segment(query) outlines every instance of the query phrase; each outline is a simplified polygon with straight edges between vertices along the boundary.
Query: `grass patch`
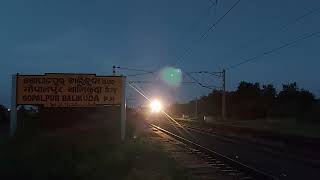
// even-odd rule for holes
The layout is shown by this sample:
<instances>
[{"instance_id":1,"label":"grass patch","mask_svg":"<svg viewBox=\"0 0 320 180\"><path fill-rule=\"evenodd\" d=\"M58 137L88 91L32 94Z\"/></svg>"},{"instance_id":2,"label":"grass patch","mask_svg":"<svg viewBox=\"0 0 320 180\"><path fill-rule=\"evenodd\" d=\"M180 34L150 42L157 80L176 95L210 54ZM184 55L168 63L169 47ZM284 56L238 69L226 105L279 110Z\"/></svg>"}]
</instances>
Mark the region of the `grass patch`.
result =
<instances>
[{"instance_id":1,"label":"grass patch","mask_svg":"<svg viewBox=\"0 0 320 180\"><path fill-rule=\"evenodd\" d=\"M259 119L257 120L251 120L243 121L245 120L233 121L229 120L225 122L218 121L213 123L214 124L230 125L231 126L242 127L254 129L259 130L264 130L277 133L284 134L301 136L308 137L316 138L320 138L320 123L314 123L302 122L298 120L292 119Z\"/></svg>"},{"instance_id":2,"label":"grass patch","mask_svg":"<svg viewBox=\"0 0 320 180\"><path fill-rule=\"evenodd\" d=\"M97 127L88 129L80 128L81 129L56 130L52 132L22 132L12 139L4 140L0 143L1 152L0 153L0 179L84 179L133 179L188 179L183 171L162 151L160 145L147 143L146 136L134 139L130 139L123 143L115 143L108 140L108 134L104 128Z\"/></svg>"}]
</instances>

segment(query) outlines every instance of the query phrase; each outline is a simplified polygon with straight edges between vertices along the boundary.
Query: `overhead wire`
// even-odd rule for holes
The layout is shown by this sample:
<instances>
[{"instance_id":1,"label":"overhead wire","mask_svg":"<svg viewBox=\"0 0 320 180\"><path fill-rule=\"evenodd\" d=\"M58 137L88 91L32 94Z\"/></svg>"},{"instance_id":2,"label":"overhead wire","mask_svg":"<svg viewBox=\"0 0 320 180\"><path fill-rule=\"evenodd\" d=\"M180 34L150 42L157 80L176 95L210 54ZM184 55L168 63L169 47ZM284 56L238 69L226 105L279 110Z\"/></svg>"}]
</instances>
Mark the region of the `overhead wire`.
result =
<instances>
[{"instance_id":1,"label":"overhead wire","mask_svg":"<svg viewBox=\"0 0 320 180\"><path fill-rule=\"evenodd\" d=\"M130 71L135 71L149 73L154 73L154 71L140 69L130 68L117 66L116 68L119 69Z\"/></svg>"},{"instance_id":2,"label":"overhead wire","mask_svg":"<svg viewBox=\"0 0 320 180\"><path fill-rule=\"evenodd\" d=\"M211 25L205 32L200 35L200 38L197 39L192 41L192 44L195 44L202 40L206 39L202 37L206 36L209 32L210 32L215 29L216 29L216 27L230 12L239 4L241 0L237 0L228 10L213 23ZM183 54L178 57L177 56L177 61L179 61L174 64L177 65L182 58L183 56L187 55L187 53L190 55L192 51L191 47L189 47L185 49Z\"/></svg>"},{"instance_id":3,"label":"overhead wire","mask_svg":"<svg viewBox=\"0 0 320 180\"><path fill-rule=\"evenodd\" d=\"M303 35L298 38L295 39L282 45L271 49L263 52L252 57L244 59L244 61L231 65L225 68L227 70L233 69L247 63L255 61L259 59L259 58L275 52L293 45L299 43L301 41L314 37L318 35L320 35L320 31L316 31L318 32L315 32Z\"/></svg>"},{"instance_id":4,"label":"overhead wire","mask_svg":"<svg viewBox=\"0 0 320 180\"><path fill-rule=\"evenodd\" d=\"M199 81L190 74L186 72L183 73L186 75L194 81L195 83L204 88L210 89L214 89L212 87L204 85L204 84Z\"/></svg>"},{"instance_id":5,"label":"overhead wire","mask_svg":"<svg viewBox=\"0 0 320 180\"><path fill-rule=\"evenodd\" d=\"M142 73L132 74L126 75L131 77L144 75L150 74L153 74L155 72L144 72L146 73Z\"/></svg>"},{"instance_id":6,"label":"overhead wire","mask_svg":"<svg viewBox=\"0 0 320 180\"><path fill-rule=\"evenodd\" d=\"M304 18L314 14L318 12L320 12L320 8L315 8L317 9L313 9L301 15L294 19L290 22L285 25L282 26L281 30L283 30L287 29L287 27L303 19Z\"/></svg>"},{"instance_id":7,"label":"overhead wire","mask_svg":"<svg viewBox=\"0 0 320 180\"><path fill-rule=\"evenodd\" d=\"M220 78L221 77L222 77L221 73L223 72L216 72L202 71L195 71L193 72L188 72L191 74L196 74L194 73L200 74L204 73L205 74L210 74L211 76L215 76Z\"/></svg>"},{"instance_id":8,"label":"overhead wire","mask_svg":"<svg viewBox=\"0 0 320 180\"><path fill-rule=\"evenodd\" d=\"M204 10L204 13L195 21L194 21L188 29L189 29L193 30L194 28L195 27L199 25L197 24L200 24L203 19L208 16L212 8L215 7L215 11L216 11L218 3L218 0L214 0L216 1L214 2L211 0L209 0L211 4L205 12ZM183 51L185 52L181 53L183 54L177 57L178 56L174 56L179 60L181 56L185 56L183 55L185 54L189 51L188 49L190 48L185 48ZM179 63L174 63L175 65Z\"/></svg>"},{"instance_id":9,"label":"overhead wire","mask_svg":"<svg viewBox=\"0 0 320 180\"><path fill-rule=\"evenodd\" d=\"M211 89L216 88L220 88L220 87L212 85L205 85L195 78L188 73L186 72L182 72L185 74L190 77L193 81L184 81L180 83L183 84L197 84L204 88ZM156 73L149 70L137 69L134 68L120 67L119 66L115 68L126 70L133 71L138 71L143 72L145 73L141 73L130 75L126 75L129 77L144 75L148 74L152 74ZM128 81L128 83L138 83L143 84L154 83L158 83L158 81ZM197 72L190 72L190 74L193 73L210 73L206 71L201 71ZM142 90L141 88L140 90Z\"/></svg>"},{"instance_id":10,"label":"overhead wire","mask_svg":"<svg viewBox=\"0 0 320 180\"><path fill-rule=\"evenodd\" d=\"M232 10L233 9L239 4L241 0L237 0L223 15L219 18L218 19L218 20L209 27L206 32L204 32L201 36L201 38L205 38L208 36L206 36L208 33L209 32L216 28L216 24L217 25L229 14Z\"/></svg>"},{"instance_id":11,"label":"overhead wire","mask_svg":"<svg viewBox=\"0 0 320 180\"><path fill-rule=\"evenodd\" d=\"M211 4L203 14L201 15L200 16L198 19L193 22L189 28L189 29L193 29L194 28L203 21L203 19L207 17L211 11L212 8L217 6L217 0L214 1L216 2L214 2L211 0L209 0Z\"/></svg>"},{"instance_id":12,"label":"overhead wire","mask_svg":"<svg viewBox=\"0 0 320 180\"><path fill-rule=\"evenodd\" d=\"M226 12L205 31L198 40L202 40L203 36L207 34L214 29L212 28L217 26L216 25L220 23L232 10L233 9L239 4L241 0L237 0ZM192 76L187 73L184 73L188 76L193 80L194 80L196 84L200 85L200 86L205 88L212 89L210 86L206 86L204 85ZM121 67L117 67L117 68L125 70L129 70L140 71L148 73L154 73L151 71L147 71L138 69L128 68ZM212 5L217 5L218 0L217 2L217 0L215 2L209 1L212 3L210 7L208 8L210 9L214 6ZM191 49L189 48L184 51L187 52L191 51ZM181 57L178 57L178 62L180 58ZM184 55L183 53L182 57ZM141 74L136 74L139 75Z\"/></svg>"},{"instance_id":13,"label":"overhead wire","mask_svg":"<svg viewBox=\"0 0 320 180\"><path fill-rule=\"evenodd\" d=\"M289 20L289 22L279 26L280 27L275 28L272 32L261 34L256 38L248 42L246 43L248 44L243 44L239 47L241 48L231 48L230 52L234 52L235 50L244 49L249 47L257 42L259 42L259 43L263 41L269 36L272 35L269 33L278 33L287 30L289 26L290 26L300 21L305 18L314 14L320 11L320 8L315 8L317 9L313 9L303 14L296 17L291 20Z\"/></svg>"},{"instance_id":14,"label":"overhead wire","mask_svg":"<svg viewBox=\"0 0 320 180\"><path fill-rule=\"evenodd\" d=\"M159 83L159 81L142 81L138 80L140 81L129 81L129 83L146 84ZM182 81L181 84L193 84L197 82L189 81Z\"/></svg>"}]
</instances>

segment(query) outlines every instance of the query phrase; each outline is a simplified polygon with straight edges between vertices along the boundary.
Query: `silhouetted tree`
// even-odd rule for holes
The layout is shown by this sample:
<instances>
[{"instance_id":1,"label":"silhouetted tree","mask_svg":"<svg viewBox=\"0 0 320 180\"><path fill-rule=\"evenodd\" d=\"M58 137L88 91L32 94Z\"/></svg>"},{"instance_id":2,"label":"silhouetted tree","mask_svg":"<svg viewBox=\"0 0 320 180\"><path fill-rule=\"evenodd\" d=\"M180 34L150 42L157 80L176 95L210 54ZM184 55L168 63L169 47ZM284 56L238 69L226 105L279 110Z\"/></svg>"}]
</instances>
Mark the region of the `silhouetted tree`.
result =
<instances>
[{"instance_id":1,"label":"silhouetted tree","mask_svg":"<svg viewBox=\"0 0 320 180\"><path fill-rule=\"evenodd\" d=\"M231 103L234 103L234 107L232 108L236 111L233 112L233 116L240 118L254 118L261 115L261 104L259 103L260 95L260 84L258 83L250 83L242 81L239 85L237 90L233 95L231 98Z\"/></svg>"},{"instance_id":2,"label":"silhouetted tree","mask_svg":"<svg viewBox=\"0 0 320 180\"><path fill-rule=\"evenodd\" d=\"M8 121L8 112L7 108L3 105L0 105L0 123L4 123L4 122Z\"/></svg>"},{"instance_id":3,"label":"silhouetted tree","mask_svg":"<svg viewBox=\"0 0 320 180\"><path fill-rule=\"evenodd\" d=\"M297 83L293 83L283 84L282 89L278 94L275 88L272 84L267 84L260 86L260 83L252 83L241 81L236 91L227 92L227 113L228 117L236 119L251 119L271 117L291 117L303 119L310 118L311 115L318 114L316 117L320 115L318 110L320 106L314 95L310 92L306 90L298 88ZM221 103L222 91L215 90L206 96L202 96L198 101L198 115L204 115L221 116ZM195 99L186 104L178 104L173 106L174 112L179 112L180 114L185 114L194 115Z\"/></svg>"},{"instance_id":4,"label":"silhouetted tree","mask_svg":"<svg viewBox=\"0 0 320 180\"><path fill-rule=\"evenodd\" d=\"M280 111L279 115L283 116L290 117L301 117L314 105L316 101L314 95L308 91L304 90L300 90L297 85L297 83L293 82L295 83L283 84L283 87L281 92L280 90L278 97L278 101L277 103L279 108L278 111Z\"/></svg>"},{"instance_id":5,"label":"silhouetted tree","mask_svg":"<svg viewBox=\"0 0 320 180\"><path fill-rule=\"evenodd\" d=\"M261 91L261 103L263 110L263 115L264 117L271 116L273 114L274 108L275 103L277 94L276 90L272 84L266 84L268 85L263 85Z\"/></svg>"}]
</instances>

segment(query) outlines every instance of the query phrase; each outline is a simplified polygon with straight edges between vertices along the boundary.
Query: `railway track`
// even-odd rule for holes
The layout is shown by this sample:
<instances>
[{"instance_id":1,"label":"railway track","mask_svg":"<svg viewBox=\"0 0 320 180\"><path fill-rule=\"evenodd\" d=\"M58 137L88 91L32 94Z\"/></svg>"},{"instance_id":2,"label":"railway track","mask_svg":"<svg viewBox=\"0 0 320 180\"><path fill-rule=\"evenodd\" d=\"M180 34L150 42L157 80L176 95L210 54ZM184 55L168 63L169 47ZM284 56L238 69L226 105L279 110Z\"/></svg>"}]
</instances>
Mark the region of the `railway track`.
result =
<instances>
[{"instance_id":1,"label":"railway track","mask_svg":"<svg viewBox=\"0 0 320 180\"><path fill-rule=\"evenodd\" d=\"M190 147L195 150L192 152L204 158L208 164L214 168L218 169L223 173L233 177L236 179L256 179L263 180L276 179L280 179L248 165L242 163L236 160L219 153L213 150L203 146L199 144L189 140L171 132L151 123L148 123L149 126L158 130L185 144L187 148L188 147Z\"/></svg>"},{"instance_id":2,"label":"railway track","mask_svg":"<svg viewBox=\"0 0 320 180\"><path fill-rule=\"evenodd\" d=\"M189 123L179 123L185 128L192 131L220 139L220 140L234 143L242 145L253 145L253 148L255 148L261 151L263 151L267 153L271 153L275 155L280 155L288 159L298 161L304 164L309 165L316 167L320 167L319 157L320 156L316 154L309 151L303 150L296 150L289 148L284 149L282 145L281 141L275 142L267 141L262 139L265 142L260 142L261 139L254 139L243 138L235 136L225 135L220 132L215 130L211 128L202 127L188 124ZM304 145L300 145L301 147L305 147Z\"/></svg>"}]
</instances>

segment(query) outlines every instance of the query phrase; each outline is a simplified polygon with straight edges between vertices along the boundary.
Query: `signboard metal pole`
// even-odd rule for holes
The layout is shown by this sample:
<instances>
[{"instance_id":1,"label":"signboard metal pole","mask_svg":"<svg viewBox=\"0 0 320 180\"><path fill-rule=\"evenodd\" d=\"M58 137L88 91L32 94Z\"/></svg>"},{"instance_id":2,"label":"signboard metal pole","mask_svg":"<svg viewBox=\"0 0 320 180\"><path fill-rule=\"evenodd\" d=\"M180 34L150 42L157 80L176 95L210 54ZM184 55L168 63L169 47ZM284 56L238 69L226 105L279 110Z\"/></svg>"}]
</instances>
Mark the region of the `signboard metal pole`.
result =
<instances>
[{"instance_id":1,"label":"signboard metal pole","mask_svg":"<svg viewBox=\"0 0 320 180\"><path fill-rule=\"evenodd\" d=\"M124 141L125 139L126 122L126 77L124 76L122 76L122 89L121 106L121 140Z\"/></svg>"},{"instance_id":2,"label":"signboard metal pole","mask_svg":"<svg viewBox=\"0 0 320 180\"><path fill-rule=\"evenodd\" d=\"M17 113L16 96L16 85L18 74L14 74L13 76L12 74L12 86L11 103L10 120L10 136L14 136L16 132L17 126Z\"/></svg>"}]
</instances>

